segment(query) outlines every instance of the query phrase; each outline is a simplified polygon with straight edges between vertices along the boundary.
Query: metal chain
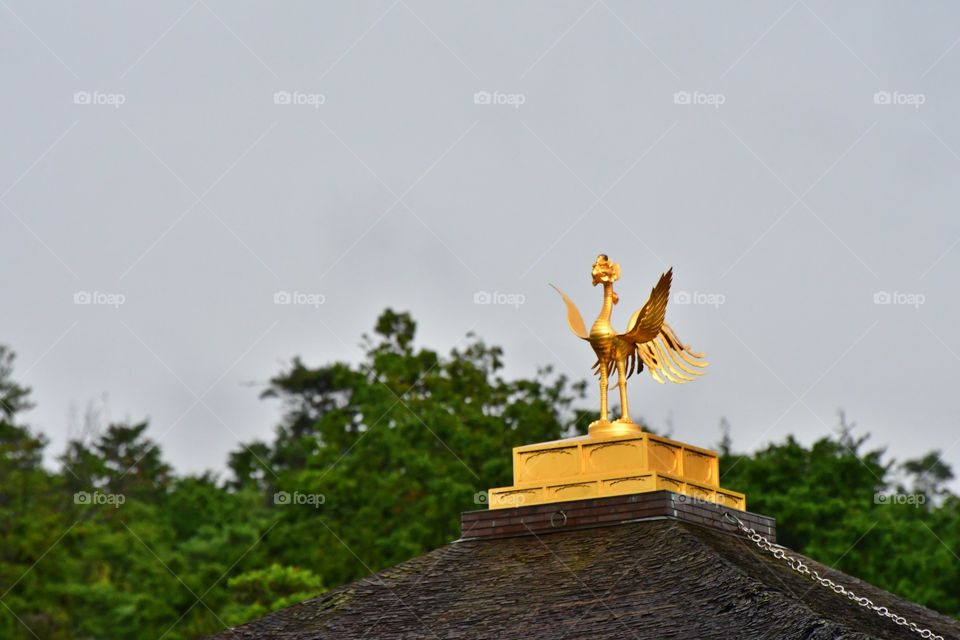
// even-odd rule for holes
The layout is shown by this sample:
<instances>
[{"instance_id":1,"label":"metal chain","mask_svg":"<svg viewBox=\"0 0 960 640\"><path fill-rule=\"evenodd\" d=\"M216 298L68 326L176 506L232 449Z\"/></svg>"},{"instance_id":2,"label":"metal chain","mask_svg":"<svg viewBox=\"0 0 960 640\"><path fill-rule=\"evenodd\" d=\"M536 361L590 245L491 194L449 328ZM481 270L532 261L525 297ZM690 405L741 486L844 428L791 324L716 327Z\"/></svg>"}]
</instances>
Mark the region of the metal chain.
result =
<instances>
[{"instance_id":1,"label":"metal chain","mask_svg":"<svg viewBox=\"0 0 960 640\"><path fill-rule=\"evenodd\" d=\"M925 639L932 640L944 640L943 636L938 635L928 629L921 628L915 623L909 621L905 618L892 612L886 606L877 606L869 598L858 596L852 591L811 569L801 560L786 553L782 548L776 547L765 537L752 528L745 526L741 520L728 512L723 511L723 516L735 523L739 530L743 533L762 550L767 552L777 559L783 561L799 574L806 576L828 589L839 595L844 596L855 603L893 621L898 625L909 629Z\"/></svg>"}]
</instances>

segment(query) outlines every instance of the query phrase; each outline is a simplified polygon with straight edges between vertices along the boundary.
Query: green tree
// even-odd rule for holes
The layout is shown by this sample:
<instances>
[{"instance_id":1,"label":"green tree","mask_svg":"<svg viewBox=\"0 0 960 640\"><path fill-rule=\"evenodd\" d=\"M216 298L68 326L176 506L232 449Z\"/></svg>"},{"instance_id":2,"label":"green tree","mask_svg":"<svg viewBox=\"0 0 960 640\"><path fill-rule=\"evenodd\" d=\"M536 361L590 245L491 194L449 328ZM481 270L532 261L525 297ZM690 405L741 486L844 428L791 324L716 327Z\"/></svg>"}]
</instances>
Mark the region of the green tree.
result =
<instances>
[{"instance_id":1,"label":"green tree","mask_svg":"<svg viewBox=\"0 0 960 640\"><path fill-rule=\"evenodd\" d=\"M57 627L62 614L45 606L43 599L36 597L46 586L33 569L65 528L60 511L62 495L57 489L55 478L42 467L43 452L47 442L43 436L33 434L27 426L19 423L20 414L32 406L29 398L30 390L13 380L14 354L0 344L0 590L4 606L0 608L0 637L27 637L32 633L41 634Z\"/></svg>"},{"instance_id":2,"label":"green tree","mask_svg":"<svg viewBox=\"0 0 960 640\"><path fill-rule=\"evenodd\" d=\"M954 478L952 470L942 459L942 451L932 451L919 458L908 460L899 465L900 470L906 474L910 482L911 491L935 498L945 497L949 493L945 485Z\"/></svg>"},{"instance_id":3,"label":"green tree","mask_svg":"<svg viewBox=\"0 0 960 640\"><path fill-rule=\"evenodd\" d=\"M76 440L70 442L67 451L61 458L62 463L73 472L69 475L77 482L71 483L78 490L90 490L97 489L113 494L124 495L127 499L141 498L148 502L161 501L171 481L172 468L163 461L159 447L145 435L148 425L146 421L134 425L112 424L89 445Z\"/></svg>"},{"instance_id":4,"label":"green tree","mask_svg":"<svg viewBox=\"0 0 960 640\"><path fill-rule=\"evenodd\" d=\"M325 591L322 580L308 570L292 567L284 567L274 563L267 568L249 571L230 579L227 585L233 602L224 611L224 620L231 625L239 624L262 616L267 613L302 601L321 594Z\"/></svg>"}]
</instances>

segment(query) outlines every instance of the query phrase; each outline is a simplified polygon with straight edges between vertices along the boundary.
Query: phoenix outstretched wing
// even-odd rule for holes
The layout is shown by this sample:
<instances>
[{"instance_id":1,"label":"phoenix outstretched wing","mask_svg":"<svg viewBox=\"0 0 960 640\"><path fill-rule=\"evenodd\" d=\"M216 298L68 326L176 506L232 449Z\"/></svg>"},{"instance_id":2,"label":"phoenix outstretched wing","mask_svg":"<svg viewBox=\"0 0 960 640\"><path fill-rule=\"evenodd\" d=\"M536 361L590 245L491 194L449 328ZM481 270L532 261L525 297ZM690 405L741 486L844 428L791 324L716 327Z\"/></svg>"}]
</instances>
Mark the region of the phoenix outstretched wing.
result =
<instances>
[{"instance_id":1,"label":"phoenix outstretched wing","mask_svg":"<svg viewBox=\"0 0 960 640\"><path fill-rule=\"evenodd\" d=\"M657 284L652 290L649 298L643 307L634 312L628 323L626 333L620 334L621 338L636 344L641 344L656 338L664 322L672 278L672 267L667 272L663 274Z\"/></svg>"},{"instance_id":2,"label":"phoenix outstretched wing","mask_svg":"<svg viewBox=\"0 0 960 640\"><path fill-rule=\"evenodd\" d=\"M699 370L708 366L703 354L691 351L689 346L681 342L672 329L665 321L665 316L672 276L672 268L662 275L645 305L631 316L626 333L617 336L635 347L635 354L648 369L653 379L662 384L666 381L682 384L704 373ZM632 356L628 361L629 373L633 372L635 361Z\"/></svg>"},{"instance_id":3,"label":"phoenix outstretched wing","mask_svg":"<svg viewBox=\"0 0 960 640\"><path fill-rule=\"evenodd\" d=\"M573 301L556 286L552 284L550 286L554 288L562 297L567 309L567 318L569 326L573 333L583 340L588 340L588 334L581 314Z\"/></svg>"}]
</instances>

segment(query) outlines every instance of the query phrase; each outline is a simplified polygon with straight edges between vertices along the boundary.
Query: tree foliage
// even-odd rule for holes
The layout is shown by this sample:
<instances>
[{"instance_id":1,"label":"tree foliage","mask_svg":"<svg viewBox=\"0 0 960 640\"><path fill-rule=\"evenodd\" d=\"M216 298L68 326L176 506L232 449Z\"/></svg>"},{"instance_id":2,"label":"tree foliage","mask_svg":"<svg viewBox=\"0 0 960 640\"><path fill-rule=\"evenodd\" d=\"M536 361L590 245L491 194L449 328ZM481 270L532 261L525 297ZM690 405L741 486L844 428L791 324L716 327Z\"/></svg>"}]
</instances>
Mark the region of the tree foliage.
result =
<instances>
[{"instance_id":1,"label":"tree foliage","mask_svg":"<svg viewBox=\"0 0 960 640\"><path fill-rule=\"evenodd\" d=\"M0 349L0 638L198 638L312 596L447 543L459 535L459 512L484 507L485 489L511 483L511 447L579 434L595 415L578 407L585 387L545 368L533 377L507 380L502 376L503 352L473 336L445 355L417 345L415 321L407 314L386 310L363 341L364 356L359 363L333 362L314 368L297 359L272 379L263 396L282 402L285 415L270 439L244 444L228 455L226 475L177 476L150 437L148 423L112 424L90 438L70 442L54 470L42 465L46 440L21 421L31 393L15 381L12 352ZM805 446L791 437L753 453L734 453L728 427L721 445L724 486L747 493L751 510L776 516L783 544L911 599L953 615L960 615L960 564L951 550L960 546L960 504L947 487L953 473L937 453L897 463L842 419L839 433Z\"/></svg>"}]
</instances>

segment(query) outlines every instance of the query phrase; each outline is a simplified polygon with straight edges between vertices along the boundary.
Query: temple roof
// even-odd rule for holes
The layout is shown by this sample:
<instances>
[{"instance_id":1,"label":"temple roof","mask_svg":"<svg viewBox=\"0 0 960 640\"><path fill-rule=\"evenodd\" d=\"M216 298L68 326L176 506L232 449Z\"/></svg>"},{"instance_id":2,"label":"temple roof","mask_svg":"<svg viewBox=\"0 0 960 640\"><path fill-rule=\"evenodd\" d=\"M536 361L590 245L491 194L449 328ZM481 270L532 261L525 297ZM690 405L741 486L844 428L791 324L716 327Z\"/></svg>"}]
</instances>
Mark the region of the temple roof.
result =
<instances>
[{"instance_id":1,"label":"temple roof","mask_svg":"<svg viewBox=\"0 0 960 640\"><path fill-rule=\"evenodd\" d=\"M532 528L524 534L467 538L221 634L217 638L335 639L372 638L591 638L677 638L896 639L919 638L917 634L820 586L756 547L740 533L671 516L658 516L545 531ZM820 573L944 638L960 638L959 622L791 552Z\"/></svg>"}]
</instances>

